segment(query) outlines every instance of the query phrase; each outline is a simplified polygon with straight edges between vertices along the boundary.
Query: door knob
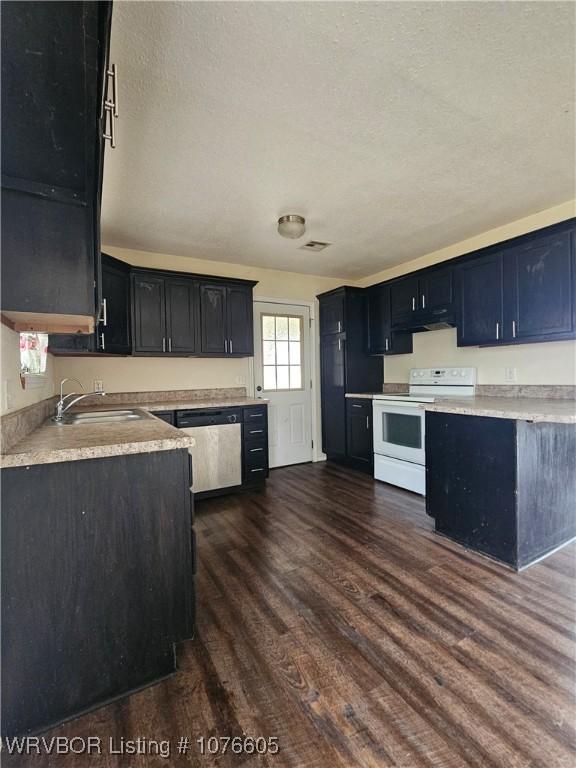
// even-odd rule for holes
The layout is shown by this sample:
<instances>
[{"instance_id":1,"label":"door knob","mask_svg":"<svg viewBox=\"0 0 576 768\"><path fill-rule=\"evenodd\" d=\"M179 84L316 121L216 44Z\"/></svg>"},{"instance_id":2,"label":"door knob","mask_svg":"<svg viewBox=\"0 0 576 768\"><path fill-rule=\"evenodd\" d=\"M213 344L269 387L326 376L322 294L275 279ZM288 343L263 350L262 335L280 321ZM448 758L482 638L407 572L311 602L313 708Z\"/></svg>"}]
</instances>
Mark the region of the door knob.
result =
<instances>
[{"instance_id":1,"label":"door knob","mask_svg":"<svg viewBox=\"0 0 576 768\"><path fill-rule=\"evenodd\" d=\"M262 386L257 386L256 388L258 392L262 391Z\"/></svg>"}]
</instances>

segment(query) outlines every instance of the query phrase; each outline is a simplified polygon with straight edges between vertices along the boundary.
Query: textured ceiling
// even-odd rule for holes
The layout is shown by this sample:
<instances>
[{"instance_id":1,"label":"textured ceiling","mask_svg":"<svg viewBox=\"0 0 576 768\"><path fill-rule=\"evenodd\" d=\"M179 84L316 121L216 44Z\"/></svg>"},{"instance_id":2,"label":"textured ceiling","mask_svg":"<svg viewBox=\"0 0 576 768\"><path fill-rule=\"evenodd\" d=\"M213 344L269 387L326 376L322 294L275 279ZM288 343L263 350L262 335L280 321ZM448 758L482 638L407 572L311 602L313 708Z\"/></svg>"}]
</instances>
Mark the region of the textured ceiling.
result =
<instances>
[{"instance_id":1,"label":"textured ceiling","mask_svg":"<svg viewBox=\"0 0 576 768\"><path fill-rule=\"evenodd\" d=\"M574 46L576 5L572 3L534 2L116 2L113 15L112 58L119 65L121 98L117 149L107 150L103 202L103 243L151 251L349 278L360 278L574 197ZM289 242L276 234L275 221L283 212L304 214L309 226L303 239ZM297 248L310 238L334 243L321 253L308 253Z\"/></svg>"}]
</instances>

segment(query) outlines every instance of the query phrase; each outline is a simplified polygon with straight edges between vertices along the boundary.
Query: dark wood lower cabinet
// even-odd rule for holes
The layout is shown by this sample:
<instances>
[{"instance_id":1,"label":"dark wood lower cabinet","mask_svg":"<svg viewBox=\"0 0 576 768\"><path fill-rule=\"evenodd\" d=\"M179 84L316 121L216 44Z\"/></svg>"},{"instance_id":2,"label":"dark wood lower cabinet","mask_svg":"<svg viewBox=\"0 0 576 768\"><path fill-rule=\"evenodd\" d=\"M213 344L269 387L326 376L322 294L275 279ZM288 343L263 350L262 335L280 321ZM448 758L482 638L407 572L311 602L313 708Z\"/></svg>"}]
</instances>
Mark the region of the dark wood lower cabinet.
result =
<instances>
[{"instance_id":1,"label":"dark wood lower cabinet","mask_svg":"<svg viewBox=\"0 0 576 768\"><path fill-rule=\"evenodd\" d=\"M348 461L354 466L371 474L373 470L373 439L372 400L367 398L346 398L346 407L347 422L346 427L347 450L346 454Z\"/></svg>"},{"instance_id":2,"label":"dark wood lower cabinet","mask_svg":"<svg viewBox=\"0 0 576 768\"><path fill-rule=\"evenodd\" d=\"M496 418L432 412L426 414L426 510L435 520L436 531L482 553L486 554L518 569L528 565L576 536L576 516L573 511L576 494L576 424L535 423Z\"/></svg>"},{"instance_id":3,"label":"dark wood lower cabinet","mask_svg":"<svg viewBox=\"0 0 576 768\"><path fill-rule=\"evenodd\" d=\"M41 730L161 678L175 670L174 643L193 636L193 558L189 455L185 449L2 470L2 732L9 735Z\"/></svg>"}]
</instances>

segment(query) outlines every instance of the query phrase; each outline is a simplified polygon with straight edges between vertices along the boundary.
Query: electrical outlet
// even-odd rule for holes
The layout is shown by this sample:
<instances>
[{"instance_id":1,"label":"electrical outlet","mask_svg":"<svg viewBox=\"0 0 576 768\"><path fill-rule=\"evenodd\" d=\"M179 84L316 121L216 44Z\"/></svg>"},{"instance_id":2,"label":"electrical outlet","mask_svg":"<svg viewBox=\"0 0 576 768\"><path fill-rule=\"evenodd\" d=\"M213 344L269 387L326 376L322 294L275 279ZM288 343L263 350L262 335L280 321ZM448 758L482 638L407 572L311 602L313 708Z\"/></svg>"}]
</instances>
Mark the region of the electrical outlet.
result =
<instances>
[{"instance_id":1,"label":"electrical outlet","mask_svg":"<svg viewBox=\"0 0 576 768\"><path fill-rule=\"evenodd\" d=\"M514 367L506 367L504 373L504 379L506 383L517 383L517 369Z\"/></svg>"},{"instance_id":2,"label":"electrical outlet","mask_svg":"<svg viewBox=\"0 0 576 768\"><path fill-rule=\"evenodd\" d=\"M104 391L103 382L102 380L94 380L94 391L97 392L102 392Z\"/></svg>"}]
</instances>

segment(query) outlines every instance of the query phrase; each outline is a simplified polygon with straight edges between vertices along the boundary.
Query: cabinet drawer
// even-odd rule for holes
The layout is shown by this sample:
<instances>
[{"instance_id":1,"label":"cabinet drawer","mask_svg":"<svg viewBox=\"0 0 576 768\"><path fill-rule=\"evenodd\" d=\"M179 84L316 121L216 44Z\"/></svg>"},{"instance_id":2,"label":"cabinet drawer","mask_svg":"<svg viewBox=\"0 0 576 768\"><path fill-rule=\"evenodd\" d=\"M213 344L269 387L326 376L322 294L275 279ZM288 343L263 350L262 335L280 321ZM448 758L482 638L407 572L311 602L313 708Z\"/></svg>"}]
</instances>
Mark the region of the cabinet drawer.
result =
<instances>
[{"instance_id":1,"label":"cabinet drawer","mask_svg":"<svg viewBox=\"0 0 576 768\"><path fill-rule=\"evenodd\" d=\"M246 470L254 468L268 468L268 455L267 446L258 446L254 445L249 447L244 447L244 466Z\"/></svg>"},{"instance_id":2,"label":"cabinet drawer","mask_svg":"<svg viewBox=\"0 0 576 768\"><path fill-rule=\"evenodd\" d=\"M256 427L261 428L263 425L265 428L267 421L267 406L252 406L243 408L243 420L246 427Z\"/></svg>"},{"instance_id":3,"label":"cabinet drawer","mask_svg":"<svg viewBox=\"0 0 576 768\"><path fill-rule=\"evenodd\" d=\"M365 398L360 399L348 398L346 399L347 411L354 415L362 415L369 416L372 412L372 400Z\"/></svg>"}]
</instances>

